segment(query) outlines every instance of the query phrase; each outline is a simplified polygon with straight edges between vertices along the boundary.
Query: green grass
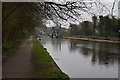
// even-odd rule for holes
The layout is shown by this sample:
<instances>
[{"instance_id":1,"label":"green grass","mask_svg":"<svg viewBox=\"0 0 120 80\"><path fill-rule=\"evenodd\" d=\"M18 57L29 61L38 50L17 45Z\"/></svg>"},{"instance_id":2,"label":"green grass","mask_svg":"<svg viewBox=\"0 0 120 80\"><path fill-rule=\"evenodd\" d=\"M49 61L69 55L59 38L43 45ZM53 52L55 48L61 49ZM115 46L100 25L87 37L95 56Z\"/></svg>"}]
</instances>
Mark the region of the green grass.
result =
<instances>
[{"instance_id":1,"label":"green grass","mask_svg":"<svg viewBox=\"0 0 120 80\"><path fill-rule=\"evenodd\" d=\"M53 63L53 60L50 56L46 50L44 50L43 46L38 42L39 41L34 38L33 39L33 42L32 55L33 67L34 65L33 74L33 78L49 78L51 80L51 79L54 80L67 79L68 80L69 78L66 74L62 72L55 68L57 66L53 66L52 61Z\"/></svg>"},{"instance_id":2,"label":"green grass","mask_svg":"<svg viewBox=\"0 0 120 80\"><path fill-rule=\"evenodd\" d=\"M19 49L19 46L28 38L24 38L24 39L17 40L13 42L10 42L2 46L2 50L9 53L10 52L11 52L17 49L18 47Z\"/></svg>"},{"instance_id":3,"label":"green grass","mask_svg":"<svg viewBox=\"0 0 120 80\"><path fill-rule=\"evenodd\" d=\"M2 55L3 63L9 58L13 55L14 55L15 52L20 46L27 38L22 39L11 42L9 42L3 45L2 46Z\"/></svg>"}]
</instances>

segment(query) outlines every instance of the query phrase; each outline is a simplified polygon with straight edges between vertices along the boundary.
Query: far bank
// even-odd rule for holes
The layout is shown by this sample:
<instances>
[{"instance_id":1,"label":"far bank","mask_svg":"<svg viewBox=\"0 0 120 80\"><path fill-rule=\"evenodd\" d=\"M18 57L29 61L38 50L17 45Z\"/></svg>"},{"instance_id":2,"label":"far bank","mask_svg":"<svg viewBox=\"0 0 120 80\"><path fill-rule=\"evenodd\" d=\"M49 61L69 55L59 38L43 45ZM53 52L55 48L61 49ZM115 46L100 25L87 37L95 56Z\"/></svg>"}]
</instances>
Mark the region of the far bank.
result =
<instances>
[{"instance_id":1,"label":"far bank","mask_svg":"<svg viewBox=\"0 0 120 80\"><path fill-rule=\"evenodd\" d=\"M75 39L87 41L91 41L98 42L102 42L115 43L119 44L120 42L120 40L118 38L115 40L110 39L106 38L102 38L98 37L97 38L89 37L82 37L75 36L71 37L65 37L63 38L70 39Z\"/></svg>"}]
</instances>

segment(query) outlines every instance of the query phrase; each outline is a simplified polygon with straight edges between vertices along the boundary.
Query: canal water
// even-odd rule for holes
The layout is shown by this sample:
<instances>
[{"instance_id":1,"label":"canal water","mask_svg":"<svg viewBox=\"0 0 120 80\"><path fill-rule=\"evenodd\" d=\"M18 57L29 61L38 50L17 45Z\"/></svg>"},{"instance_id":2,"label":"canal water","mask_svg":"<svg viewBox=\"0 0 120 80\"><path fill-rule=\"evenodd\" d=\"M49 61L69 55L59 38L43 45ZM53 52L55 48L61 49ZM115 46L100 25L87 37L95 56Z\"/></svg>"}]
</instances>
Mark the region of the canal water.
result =
<instances>
[{"instance_id":1,"label":"canal water","mask_svg":"<svg viewBox=\"0 0 120 80\"><path fill-rule=\"evenodd\" d=\"M120 53L119 48L120 46L116 44L106 43L95 42L85 41L69 39L59 39L53 38L46 37L48 38L44 38L40 41L45 48L47 48L47 50L58 66L64 73L69 74L67 75L71 78L118 78L118 57Z\"/></svg>"}]
</instances>

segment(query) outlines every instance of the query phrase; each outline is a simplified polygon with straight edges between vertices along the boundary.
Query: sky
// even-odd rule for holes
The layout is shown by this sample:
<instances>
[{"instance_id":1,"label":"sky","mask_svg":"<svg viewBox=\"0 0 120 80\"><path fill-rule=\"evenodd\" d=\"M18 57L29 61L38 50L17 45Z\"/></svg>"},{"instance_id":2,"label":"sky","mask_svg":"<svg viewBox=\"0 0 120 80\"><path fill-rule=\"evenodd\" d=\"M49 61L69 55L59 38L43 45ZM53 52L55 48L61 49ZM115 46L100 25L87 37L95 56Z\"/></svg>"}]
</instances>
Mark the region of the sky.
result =
<instances>
[{"instance_id":1,"label":"sky","mask_svg":"<svg viewBox=\"0 0 120 80\"><path fill-rule=\"evenodd\" d=\"M92 11L94 13L98 16L98 15L104 15L104 16L109 14L111 14L111 9L112 9L112 7L114 0L101 0L101 1L108 8L109 11L106 12L102 12L101 9L103 9L101 7L99 8L94 6L94 7ZM91 17L92 17L92 15L86 13L84 13L81 15L81 19L80 20L82 22L82 21L86 21L87 20L87 21L92 21L92 18ZM114 16L118 17L118 2L119 0L116 2L115 7L113 13ZM50 20L46 21L46 25L47 27L52 27L52 26L55 26L55 24L51 21ZM69 28L69 23L66 23L66 25L61 25L61 27ZM57 1L57 0L49 0L49 1ZM90 1L90 0L85 0L87 2ZM65 1L70 1L70 0L65 0ZM96 0L91 0L91 1L96 1ZM71 0L71 1L75 1L75 0ZM60 1L60 0L59 1ZM78 1L78 0L77 0ZM80 0L79 0L80 1ZM110 12L109 12L110 11Z\"/></svg>"}]
</instances>

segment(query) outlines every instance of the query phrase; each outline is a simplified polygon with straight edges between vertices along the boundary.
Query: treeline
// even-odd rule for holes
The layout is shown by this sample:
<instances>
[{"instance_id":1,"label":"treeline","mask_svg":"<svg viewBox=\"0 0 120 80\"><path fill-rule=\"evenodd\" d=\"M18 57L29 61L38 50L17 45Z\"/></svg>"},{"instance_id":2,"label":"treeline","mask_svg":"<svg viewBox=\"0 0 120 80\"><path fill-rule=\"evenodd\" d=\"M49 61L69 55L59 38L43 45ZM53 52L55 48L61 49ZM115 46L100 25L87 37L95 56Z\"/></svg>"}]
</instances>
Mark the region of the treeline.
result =
<instances>
[{"instance_id":1,"label":"treeline","mask_svg":"<svg viewBox=\"0 0 120 80\"><path fill-rule=\"evenodd\" d=\"M40 21L41 23L40 19L41 21L40 17L41 18L40 14L38 13L36 9L37 9L37 7L36 3L32 3L31 1L31 3L19 2L18 3L16 2L6 3L8 2L3 2L2 5L3 9L2 12L3 10L2 15L3 13L2 20L3 24L2 33L2 40L3 46L6 44L17 41L18 40L22 39L30 35L31 33L32 35L32 33L39 24L41 24Z\"/></svg>"},{"instance_id":2,"label":"treeline","mask_svg":"<svg viewBox=\"0 0 120 80\"><path fill-rule=\"evenodd\" d=\"M118 38L120 34L120 30L119 32L120 28L120 19L117 19L113 17L111 18L108 16L102 16L96 17L98 16L93 16L92 18L92 22L88 21L84 21L79 24L80 25L71 24L70 27L70 34L72 35L87 36L100 37L104 37L109 38L110 37L114 37Z\"/></svg>"}]
</instances>

